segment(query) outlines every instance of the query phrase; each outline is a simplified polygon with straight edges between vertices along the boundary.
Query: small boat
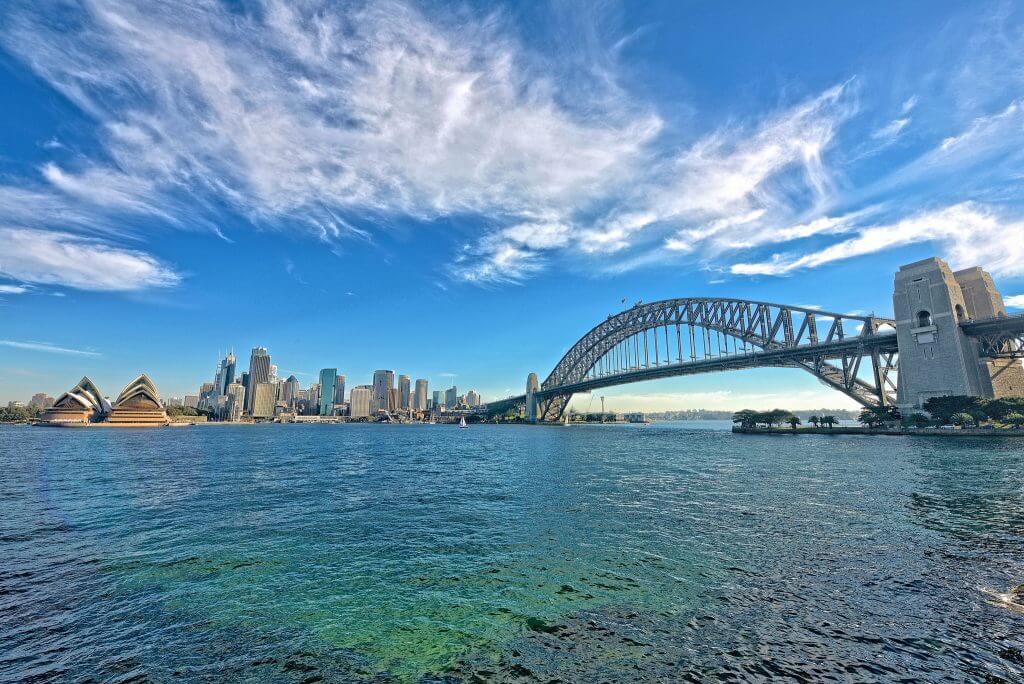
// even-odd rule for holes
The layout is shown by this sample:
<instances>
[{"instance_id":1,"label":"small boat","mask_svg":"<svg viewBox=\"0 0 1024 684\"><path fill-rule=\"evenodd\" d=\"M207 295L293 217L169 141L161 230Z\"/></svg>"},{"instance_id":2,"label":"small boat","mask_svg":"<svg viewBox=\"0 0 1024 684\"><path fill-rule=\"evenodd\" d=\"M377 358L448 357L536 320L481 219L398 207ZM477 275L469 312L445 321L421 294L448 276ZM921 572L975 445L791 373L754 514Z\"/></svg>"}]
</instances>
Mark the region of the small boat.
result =
<instances>
[{"instance_id":1,"label":"small boat","mask_svg":"<svg viewBox=\"0 0 1024 684\"><path fill-rule=\"evenodd\" d=\"M460 419L459 428L467 428L468 426L466 422L465 417L461 417Z\"/></svg>"}]
</instances>

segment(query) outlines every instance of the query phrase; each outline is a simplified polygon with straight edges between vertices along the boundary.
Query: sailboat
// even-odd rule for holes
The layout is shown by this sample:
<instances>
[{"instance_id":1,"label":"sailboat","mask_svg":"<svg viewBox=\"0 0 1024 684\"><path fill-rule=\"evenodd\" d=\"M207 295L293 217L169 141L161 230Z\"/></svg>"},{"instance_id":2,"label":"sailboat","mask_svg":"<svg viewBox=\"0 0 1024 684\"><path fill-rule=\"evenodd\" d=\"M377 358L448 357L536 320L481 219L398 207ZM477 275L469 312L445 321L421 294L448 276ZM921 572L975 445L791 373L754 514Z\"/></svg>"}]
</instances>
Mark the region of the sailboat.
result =
<instances>
[{"instance_id":1,"label":"sailboat","mask_svg":"<svg viewBox=\"0 0 1024 684\"><path fill-rule=\"evenodd\" d=\"M464 416L460 418L459 428L467 428L468 426L466 422L465 418Z\"/></svg>"}]
</instances>

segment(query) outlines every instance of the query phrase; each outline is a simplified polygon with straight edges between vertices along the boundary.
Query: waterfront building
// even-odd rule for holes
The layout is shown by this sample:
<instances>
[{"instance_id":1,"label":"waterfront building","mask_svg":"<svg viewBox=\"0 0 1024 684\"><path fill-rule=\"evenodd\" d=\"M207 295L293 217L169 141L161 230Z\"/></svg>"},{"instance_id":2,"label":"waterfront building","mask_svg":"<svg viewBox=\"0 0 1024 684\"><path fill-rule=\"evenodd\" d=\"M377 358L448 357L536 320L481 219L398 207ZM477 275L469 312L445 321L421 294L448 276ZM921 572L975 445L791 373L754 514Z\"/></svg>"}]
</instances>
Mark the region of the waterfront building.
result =
<instances>
[{"instance_id":1,"label":"waterfront building","mask_svg":"<svg viewBox=\"0 0 1024 684\"><path fill-rule=\"evenodd\" d=\"M456 386L451 386L445 393L444 403L447 408L455 408L458 404L458 399L457 390Z\"/></svg>"},{"instance_id":2,"label":"waterfront building","mask_svg":"<svg viewBox=\"0 0 1024 684\"><path fill-rule=\"evenodd\" d=\"M465 401L466 405L472 408L479 407L481 404L481 399L479 394L475 390L471 390L467 392Z\"/></svg>"},{"instance_id":3,"label":"waterfront building","mask_svg":"<svg viewBox=\"0 0 1024 684\"><path fill-rule=\"evenodd\" d=\"M358 418L369 417L372 412L372 404L374 387L366 385L361 385L353 388L350 393L349 400L349 415L353 418Z\"/></svg>"},{"instance_id":4,"label":"waterfront building","mask_svg":"<svg viewBox=\"0 0 1024 684\"><path fill-rule=\"evenodd\" d=\"M123 389L114 403L110 413L105 422L112 425L137 427L144 426L159 426L169 424L169 419L154 384L144 372L138 376Z\"/></svg>"},{"instance_id":5,"label":"waterfront building","mask_svg":"<svg viewBox=\"0 0 1024 684\"><path fill-rule=\"evenodd\" d=\"M233 422L238 422L241 418L244 411L245 389L240 382L234 382L227 386L226 391L228 402L227 401L226 420Z\"/></svg>"},{"instance_id":6,"label":"waterfront building","mask_svg":"<svg viewBox=\"0 0 1024 684\"><path fill-rule=\"evenodd\" d=\"M424 411L428 409L428 381L425 379L417 379L415 385L415 393L413 399L413 408L420 411Z\"/></svg>"},{"instance_id":7,"label":"waterfront building","mask_svg":"<svg viewBox=\"0 0 1024 684\"><path fill-rule=\"evenodd\" d=\"M275 396L275 386L268 382L254 384L254 389L249 393L253 398L252 406L250 413L253 418L271 418L274 416Z\"/></svg>"},{"instance_id":8,"label":"waterfront building","mask_svg":"<svg viewBox=\"0 0 1024 684\"><path fill-rule=\"evenodd\" d=\"M192 408L197 408L198 406L199 399L198 395L185 395L181 404L185 407Z\"/></svg>"},{"instance_id":9,"label":"waterfront building","mask_svg":"<svg viewBox=\"0 0 1024 684\"><path fill-rule=\"evenodd\" d=\"M440 408L444 402L444 393L439 390L434 390L432 396L432 404L431 408L436 409Z\"/></svg>"},{"instance_id":10,"label":"waterfront building","mask_svg":"<svg viewBox=\"0 0 1024 684\"><path fill-rule=\"evenodd\" d=\"M246 404L247 409L251 414L255 400L255 393L254 389L257 385L271 382L271 358L266 348L262 347L254 347L251 353L248 377Z\"/></svg>"},{"instance_id":11,"label":"waterfront building","mask_svg":"<svg viewBox=\"0 0 1024 684\"><path fill-rule=\"evenodd\" d=\"M44 410L53 406L55 402L54 398L45 393L35 393L28 403L28 407Z\"/></svg>"},{"instance_id":12,"label":"waterfront building","mask_svg":"<svg viewBox=\"0 0 1024 684\"><path fill-rule=\"evenodd\" d=\"M336 375L335 385L334 402L336 404L341 404L345 403L345 389L346 375Z\"/></svg>"},{"instance_id":13,"label":"waterfront building","mask_svg":"<svg viewBox=\"0 0 1024 684\"><path fill-rule=\"evenodd\" d=\"M321 370L319 375L320 383L319 409L318 414L324 416L333 415L334 411L335 395L335 385L337 378L337 368L326 368Z\"/></svg>"},{"instance_id":14,"label":"waterfront building","mask_svg":"<svg viewBox=\"0 0 1024 684\"><path fill-rule=\"evenodd\" d=\"M375 413L378 410L388 408L390 390L394 388L394 372L390 370L375 370L373 377L373 402L371 406L371 411Z\"/></svg>"},{"instance_id":15,"label":"waterfront building","mask_svg":"<svg viewBox=\"0 0 1024 684\"><path fill-rule=\"evenodd\" d=\"M388 411L394 412L399 408L401 397L398 388L391 388L388 393L388 402L386 407Z\"/></svg>"},{"instance_id":16,"label":"waterfront building","mask_svg":"<svg viewBox=\"0 0 1024 684\"><path fill-rule=\"evenodd\" d=\"M100 420L110 412L111 406L109 402L100 392L93 382L87 377L83 377L76 386L59 396L51 407L44 412L40 418L40 423L52 425L73 424L86 424Z\"/></svg>"},{"instance_id":17,"label":"waterfront building","mask_svg":"<svg viewBox=\"0 0 1024 684\"><path fill-rule=\"evenodd\" d=\"M399 404L398 408L408 410L410 406L411 393L410 376L404 374L399 376L398 383L399 395Z\"/></svg>"}]
</instances>

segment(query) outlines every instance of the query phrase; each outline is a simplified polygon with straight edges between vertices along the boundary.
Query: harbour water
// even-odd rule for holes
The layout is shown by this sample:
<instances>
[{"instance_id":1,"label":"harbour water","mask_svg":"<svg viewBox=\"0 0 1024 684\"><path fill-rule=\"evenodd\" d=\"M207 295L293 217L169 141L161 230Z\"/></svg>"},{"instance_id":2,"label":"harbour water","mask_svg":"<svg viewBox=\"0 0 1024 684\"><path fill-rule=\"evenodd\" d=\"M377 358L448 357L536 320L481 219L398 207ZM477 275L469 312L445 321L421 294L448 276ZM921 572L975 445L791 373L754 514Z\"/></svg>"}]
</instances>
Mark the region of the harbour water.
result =
<instances>
[{"instance_id":1,"label":"harbour water","mask_svg":"<svg viewBox=\"0 0 1024 684\"><path fill-rule=\"evenodd\" d=\"M1024 613L998 596L1024 582L1024 445L1020 441L809 435L799 439L731 435L727 423L551 427L514 426L279 425L146 430L65 430L0 426L0 680L15 682L84 680L119 681L541 681L826 680L1023 681L1024 677Z\"/></svg>"}]
</instances>

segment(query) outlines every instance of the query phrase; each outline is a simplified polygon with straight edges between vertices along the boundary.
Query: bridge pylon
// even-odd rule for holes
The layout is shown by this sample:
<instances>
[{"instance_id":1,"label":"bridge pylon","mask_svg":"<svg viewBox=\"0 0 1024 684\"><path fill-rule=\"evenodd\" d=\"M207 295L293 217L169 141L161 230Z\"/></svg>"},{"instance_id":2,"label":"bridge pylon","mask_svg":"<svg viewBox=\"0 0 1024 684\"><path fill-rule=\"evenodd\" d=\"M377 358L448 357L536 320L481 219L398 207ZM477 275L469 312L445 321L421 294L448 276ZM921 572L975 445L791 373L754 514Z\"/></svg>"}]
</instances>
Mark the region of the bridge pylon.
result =
<instances>
[{"instance_id":1,"label":"bridge pylon","mask_svg":"<svg viewBox=\"0 0 1024 684\"><path fill-rule=\"evenodd\" d=\"M537 423L538 407L538 400L535 393L539 390L539 382L536 373L532 372L528 376L526 384L525 405L525 417L528 422L533 423Z\"/></svg>"}]
</instances>

